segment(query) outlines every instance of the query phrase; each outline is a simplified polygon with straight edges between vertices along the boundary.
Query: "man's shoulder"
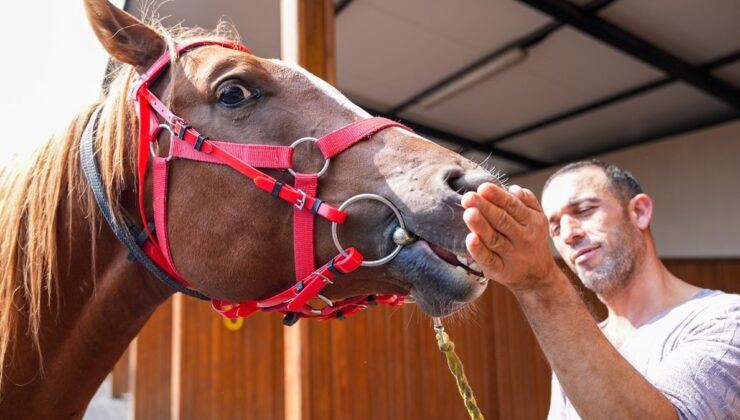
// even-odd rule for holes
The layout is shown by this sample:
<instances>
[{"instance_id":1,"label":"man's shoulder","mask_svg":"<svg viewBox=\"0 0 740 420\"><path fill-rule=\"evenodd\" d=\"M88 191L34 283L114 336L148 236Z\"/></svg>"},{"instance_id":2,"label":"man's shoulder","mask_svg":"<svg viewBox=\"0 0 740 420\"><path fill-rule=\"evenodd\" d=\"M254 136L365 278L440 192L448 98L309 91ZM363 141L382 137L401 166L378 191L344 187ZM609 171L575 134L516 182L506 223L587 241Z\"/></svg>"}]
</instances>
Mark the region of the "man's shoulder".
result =
<instances>
[{"instance_id":1,"label":"man's shoulder","mask_svg":"<svg viewBox=\"0 0 740 420\"><path fill-rule=\"evenodd\" d=\"M707 315L729 315L740 316L740 294L728 293L717 290L704 289L697 294L697 296L686 303L690 309L698 310Z\"/></svg>"},{"instance_id":2,"label":"man's shoulder","mask_svg":"<svg viewBox=\"0 0 740 420\"><path fill-rule=\"evenodd\" d=\"M669 321L684 339L700 336L709 337L723 337L723 340L738 341L737 329L740 324L740 295L714 290L704 289L693 298L677 308L673 321Z\"/></svg>"}]
</instances>

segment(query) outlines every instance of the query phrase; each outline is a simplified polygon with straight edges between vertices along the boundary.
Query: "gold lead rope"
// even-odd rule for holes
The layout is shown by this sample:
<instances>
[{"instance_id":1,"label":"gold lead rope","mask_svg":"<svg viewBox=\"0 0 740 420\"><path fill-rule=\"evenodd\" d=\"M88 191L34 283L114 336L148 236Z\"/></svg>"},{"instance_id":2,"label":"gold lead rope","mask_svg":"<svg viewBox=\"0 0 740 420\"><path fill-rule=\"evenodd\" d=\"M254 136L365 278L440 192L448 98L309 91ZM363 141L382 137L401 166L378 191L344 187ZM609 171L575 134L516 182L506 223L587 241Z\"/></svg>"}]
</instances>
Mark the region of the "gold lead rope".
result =
<instances>
[{"instance_id":1,"label":"gold lead rope","mask_svg":"<svg viewBox=\"0 0 740 420\"><path fill-rule=\"evenodd\" d=\"M471 388L465 375L463 366L460 360L457 356L454 350L454 343L450 340L448 335L444 330L440 318L434 316L434 328L436 335L437 343L440 351L444 353L450 370L455 379L460 394L463 399L467 410L470 416L471 420L483 420L484 418L477 405Z\"/></svg>"}]
</instances>

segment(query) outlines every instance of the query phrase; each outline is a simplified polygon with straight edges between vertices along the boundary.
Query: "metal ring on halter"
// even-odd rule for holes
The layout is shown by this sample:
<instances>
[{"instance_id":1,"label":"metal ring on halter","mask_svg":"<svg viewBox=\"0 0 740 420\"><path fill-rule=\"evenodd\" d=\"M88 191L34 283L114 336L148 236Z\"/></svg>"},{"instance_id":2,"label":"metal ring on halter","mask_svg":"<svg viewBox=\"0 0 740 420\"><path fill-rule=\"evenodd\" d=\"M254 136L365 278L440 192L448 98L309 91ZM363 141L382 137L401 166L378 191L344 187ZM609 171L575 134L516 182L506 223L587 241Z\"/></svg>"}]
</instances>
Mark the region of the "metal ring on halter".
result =
<instances>
[{"instance_id":1,"label":"metal ring on halter","mask_svg":"<svg viewBox=\"0 0 740 420\"><path fill-rule=\"evenodd\" d=\"M150 142L150 153L152 157L157 157L158 154L154 147L155 143L157 144L157 150L158 148L158 136L163 128L170 132L170 139L177 137L173 130L168 124L162 123L157 127L158 129L156 133ZM173 157L170 151L169 156L164 160L167 162L171 161ZM170 149L171 151L171 146Z\"/></svg>"},{"instance_id":2,"label":"metal ring on halter","mask_svg":"<svg viewBox=\"0 0 740 420\"><path fill-rule=\"evenodd\" d=\"M290 146L291 148L295 149L295 145L296 146L304 142L309 141L316 143L318 139L311 137L303 137L293 142ZM320 171L316 173L317 177L321 177L328 170L330 163L330 159L326 159L324 164ZM288 172L295 177L297 173L291 168L287 168Z\"/></svg>"},{"instance_id":3,"label":"metal ring on halter","mask_svg":"<svg viewBox=\"0 0 740 420\"><path fill-rule=\"evenodd\" d=\"M359 194L349 198L338 207L339 211L343 210L353 203L360 200L366 199L378 201L389 207L393 212L398 221L401 228L405 229L405 223L401 215L399 210L395 207L391 201L380 195L369 193L362 194ZM397 244L396 248L388 255L382 258L375 260L362 262L360 266L371 267L376 267L390 262L400 251L403 247L403 245ZM332 229L332 238L336 247L343 256L347 257L348 254L338 240L337 231L337 222L332 222L331 231Z\"/></svg>"}]
</instances>

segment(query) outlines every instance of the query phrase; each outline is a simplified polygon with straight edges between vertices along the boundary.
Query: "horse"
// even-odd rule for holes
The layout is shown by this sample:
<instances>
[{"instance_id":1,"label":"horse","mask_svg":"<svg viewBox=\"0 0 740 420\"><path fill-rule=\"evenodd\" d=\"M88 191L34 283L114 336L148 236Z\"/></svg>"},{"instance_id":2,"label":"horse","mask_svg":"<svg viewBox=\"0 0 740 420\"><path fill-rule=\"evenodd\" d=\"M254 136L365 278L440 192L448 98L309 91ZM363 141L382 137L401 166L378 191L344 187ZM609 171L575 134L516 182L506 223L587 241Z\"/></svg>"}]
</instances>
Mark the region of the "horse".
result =
<instances>
[{"instance_id":1,"label":"horse","mask_svg":"<svg viewBox=\"0 0 740 420\"><path fill-rule=\"evenodd\" d=\"M84 0L85 8L96 37L119 66L107 79L101 99L77 115L66 129L52 136L30 160L0 169L0 412L4 418L80 418L102 381L156 308L178 290L213 299L215 307L230 317L270 306L251 306L237 302L257 302L289 292L291 298L277 305L283 312L303 291L292 242L293 219L314 212L328 217L316 217L313 259L308 266L330 262L309 274L321 290L309 296L323 299L330 311L311 309L300 314L339 317L332 303L361 296L346 307L361 310L375 295L407 297L428 314L440 317L454 312L480 296L487 282L469 257L464 244L467 231L462 220L461 195L497 178L484 168L394 122L382 122L375 129L353 136L354 144L332 158L330 167L318 180L318 194L292 186L302 174L265 164L250 182L236 166L192 156L251 144L259 152L272 148L285 152L294 140L323 139L333 133L348 134L348 127L360 127L373 118L327 83L294 64L250 54L229 31L169 30L141 21L104 0ZM139 251L123 245L118 235L122 220L129 220L143 243L158 243L166 235L171 269L162 276L155 271L168 265L160 260L154 269L146 269ZM149 92L167 110L178 116L178 126L156 126L163 118L142 115L142 96L131 98L131 92ZM156 218L156 162L167 166L165 223L152 232L146 221ZM354 204L340 209L326 203L339 203L363 193L371 193L380 205ZM322 164L314 151L300 159L301 170L311 171ZM390 254L386 264L364 267L357 254L378 261ZM172 156L181 143L191 148L191 158ZM142 84L143 76L158 63L163 72ZM151 150L150 165L141 166L142 150ZM91 180L89 158L94 161L99 185ZM337 251L336 238L357 248ZM182 281L175 284L158 281L170 275ZM404 238L392 240L401 224ZM270 181L265 192L258 183ZM338 270L341 263L356 266ZM131 215L143 213L142 221Z\"/></svg>"}]
</instances>

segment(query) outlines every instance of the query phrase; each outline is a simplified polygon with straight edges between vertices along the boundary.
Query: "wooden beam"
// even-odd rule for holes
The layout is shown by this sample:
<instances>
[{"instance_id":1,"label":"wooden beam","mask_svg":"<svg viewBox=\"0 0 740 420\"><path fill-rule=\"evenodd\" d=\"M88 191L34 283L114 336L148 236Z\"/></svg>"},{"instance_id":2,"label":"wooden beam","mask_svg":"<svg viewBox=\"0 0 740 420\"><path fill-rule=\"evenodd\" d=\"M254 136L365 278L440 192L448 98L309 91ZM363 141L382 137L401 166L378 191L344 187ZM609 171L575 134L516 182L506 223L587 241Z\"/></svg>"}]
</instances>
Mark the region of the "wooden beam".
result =
<instances>
[{"instance_id":1,"label":"wooden beam","mask_svg":"<svg viewBox=\"0 0 740 420\"><path fill-rule=\"evenodd\" d=\"M210 303L177 294L173 297L172 314L172 339L170 413L169 417L149 417L176 420L203 419L227 419L231 420L262 419L282 419L285 404L283 400L283 353L282 328L279 317L274 314L256 314L244 320L240 327L229 329L221 316L212 309Z\"/></svg>"},{"instance_id":2,"label":"wooden beam","mask_svg":"<svg viewBox=\"0 0 740 420\"><path fill-rule=\"evenodd\" d=\"M664 72L669 76L685 82L711 96L735 108L740 110L740 89L706 72L674 55L604 19L566 0L518 0L524 3L605 43Z\"/></svg>"},{"instance_id":3,"label":"wooden beam","mask_svg":"<svg viewBox=\"0 0 740 420\"><path fill-rule=\"evenodd\" d=\"M295 62L314 74L332 84L336 84L335 42L334 27L334 2L330 0L281 0L281 54L283 59ZM314 399L311 394L313 388L311 366L328 365L331 360L322 360L328 355L311 351L311 339L319 340L328 332L326 328L304 321L300 321L295 325L284 329L284 358L285 420L300 420L312 418L312 403ZM313 389L320 394L322 389Z\"/></svg>"},{"instance_id":4,"label":"wooden beam","mask_svg":"<svg viewBox=\"0 0 740 420\"><path fill-rule=\"evenodd\" d=\"M336 85L336 74L334 20L334 3L330 0L281 0L281 55L284 60L293 61L330 83Z\"/></svg>"},{"instance_id":5,"label":"wooden beam","mask_svg":"<svg viewBox=\"0 0 740 420\"><path fill-rule=\"evenodd\" d=\"M170 371L172 343L171 327L172 323L172 299L169 299L157 309L129 347L131 353L130 364L130 386L133 392L132 405L131 410L133 419L171 419L170 404Z\"/></svg>"},{"instance_id":6,"label":"wooden beam","mask_svg":"<svg viewBox=\"0 0 740 420\"><path fill-rule=\"evenodd\" d=\"M111 374L111 396L114 398L121 398L123 394L129 391L129 363L130 353L128 348L116 364Z\"/></svg>"}]
</instances>

